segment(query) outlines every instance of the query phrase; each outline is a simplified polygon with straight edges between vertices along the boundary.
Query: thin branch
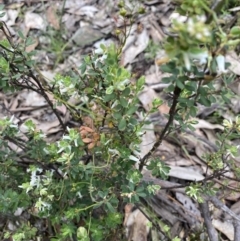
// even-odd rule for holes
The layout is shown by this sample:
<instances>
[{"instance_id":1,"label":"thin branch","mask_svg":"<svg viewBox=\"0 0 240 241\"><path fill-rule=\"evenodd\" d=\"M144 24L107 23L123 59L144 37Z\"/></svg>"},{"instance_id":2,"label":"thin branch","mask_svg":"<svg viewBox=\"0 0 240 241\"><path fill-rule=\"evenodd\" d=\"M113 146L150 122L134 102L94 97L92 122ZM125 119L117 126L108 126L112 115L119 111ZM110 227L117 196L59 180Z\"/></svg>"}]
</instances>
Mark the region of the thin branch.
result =
<instances>
[{"instance_id":1,"label":"thin branch","mask_svg":"<svg viewBox=\"0 0 240 241\"><path fill-rule=\"evenodd\" d=\"M173 95L173 102L170 109L169 113L169 117L168 121L160 135L158 140L155 143L152 148L139 162L140 162L139 166L139 170L142 171L143 167L144 166L147 159L154 153L161 143L162 143L163 139L168 131L174 119L174 116L176 112L176 108L178 101L178 97L180 96L181 90L179 87L175 86L174 92Z\"/></svg>"},{"instance_id":2,"label":"thin branch","mask_svg":"<svg viewBox=\"0 0 240 241\"><path fill-rule=\"evenodd\" d=\"M211 201L214 205L216 207L222 210L231 216L233 219L238 221L239 223L240 221L240 217L238 216L223 203L216 197L214 196L209 196L205 198L207 199L205 200L207 200Z\"/></svg>"},{"instance_id":3,"label":"thin branch","mask_svg":"<svg viewBox=\"0 0 240 241\"><path fill-rule=\"evenodd\" d=\"M149 217L147 213L136 203L135 205L142 213L152 224L159 232L167 238L167 240L171 241L169 240L171 239L167 236L166 235L161 229L160 226L155 223L153 219Z\"/></svg>"},{"instance_id":4,"label":"thin branch","mask_svg":"<svg viewBox=\"0 0 240 241\"><path fill-rule=\"evenodd\" d=\"M37 84L41 92L41 94L47 102L56 116L60 123L60 124L65 132L66 128L66 127L57 111L54 107L53 103L52 102L49 98L44 89L42 85L38 79L33 73L32 70L29 69L29 76L32 77Z\"/></svg>"},{"instance_id":5,"label":"thin branch","mask_svg":"<svg viewBox=\"0 0 240 241\"><path fill-rule=\"evenodd\" d=\"M191 211L187 209L182 205L178 202L172 198L171 200L170 197L170 196L163 195L163 194L160 190L155 196L154 198L156 198L161 202L159 203L164 203L161 205L165 205L173 209L173 212L175 212L179 214L179 216L182 220L184 222L188 223L192 230L197 230L199 229L199 225L201 221L201 217L197 215L196 215Z\"/></svg>"},{"instance_id":6,"label":"thin branch","mask_svg":"<svg viewBox=\"0 0 240 241\"><path fill-rule=\"evenodd\" d=\"M19 54L22 58L23 56L23 61L26 61L26 58L21 51L18 51L15 46L12 42L12 37L10 32L8 28L5 23L5 22L0 21L0 28L3 32L6 37L14 50L13 54L12 59L10 62L10 67L13 71L14 72L27 75L27 76L32 78L36 83L41 95L42 95L49 105L59 121L59 122L65 132L66 128L66 126L63 122L59 114L55 108L52 102L49 98L45 91L45 90L40 82L41 82L41 78L40 81L34 74L30 66L24 63L27 67L28 73L24 73L24 71L21 72L13 63L13 61L15 58L15 54ZM37 89L32 89L35 91L38 93L39 93ZM5 57L8 62L10 61ZM27 85L28 85L28 81L26 81ZM26 88L30 88L30 86L26 86L28 87Z\"/></svg>"}]
</instances>

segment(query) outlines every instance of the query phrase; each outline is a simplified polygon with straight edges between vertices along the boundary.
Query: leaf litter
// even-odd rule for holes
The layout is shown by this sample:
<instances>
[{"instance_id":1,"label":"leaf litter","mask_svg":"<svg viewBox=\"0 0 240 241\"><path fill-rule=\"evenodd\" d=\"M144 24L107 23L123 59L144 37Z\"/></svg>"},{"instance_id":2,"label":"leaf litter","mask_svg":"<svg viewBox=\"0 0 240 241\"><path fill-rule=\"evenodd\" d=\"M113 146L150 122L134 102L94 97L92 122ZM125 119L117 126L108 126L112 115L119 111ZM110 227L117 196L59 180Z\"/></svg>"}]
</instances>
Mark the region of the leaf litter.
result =
<instances>
[{"instance_id":1,"label":"leaf litter","mask_svg":"<svg viewBox=\"0 0 240 241\"><path fill-rule=\"evenodd\" d=\"M112 32L116 27L120 28L124 26L124 22L117 14L117 1L113 1L107 5L105 1L89 1L67 0L63 6L63 1L54 1L54 6L48 1L38 1L38 0L22 2L11 0L6 7L6 14L1 20L6 22L12 34L17 38L17 30L22 31L26 36L30 36L35 40L35 44L31 45L29 51L36 50L35 60L41 67L39 71L45 76L46 81L53 79L56 73L71 69L77 65L80 65L82 56L98 48L100 43L107 45L111 43L118 44L118 39ZM210 116L217 114L225 118L232 119L240 112L240 65L239 56L234 52L230 52L226 57L227 61L231 63L230 71L237 76L235 81L229 86L237 94L232 99L230 104L221 107L215 104L209 107L198 106L197 124L195 124L195 131L190 130L185 133L172 133L166 137L154 154L171 167L169 181L164 181L153 177L146 169L143 173L143 179L161 185L162 189L151 201L150 205L159 218L171 224L170 230L172 237L178 235L182 237L187 233L186 222L193 229L203 222L200 213L200 207L182 191L172 188L172 194L167 193L164 189L193 181L203 180L206 173L212 173L211 168L207 167L203 155L216 151L215 140L216 133L223 130L223 126L212 122ZM168 86L161 81L162 77L166 77L159 69L157 64L161 58L159 53L152 59L146 59L144 54L151 40L155 43L162 42L166 32L171 23L171 18L179 18L174 12L174 5L170 0L152 1L143 1L146 12L144 16L138 18L129 30L130 34L124 46L120 64L129 68L134 72L141 66L142 72L146 77L146 85L139 97L140 102L145 110L149 110L152 102L155 98L165 98L165 102L158 108L158 112L151 115L149 119L152 123L146 127L146 131L142 138L141 156L145 155L153 146L157 137L166 123L169 110L166 97L162 91ZM32 120L43 133L50 137L62 131L59 122L52 113L45 101L40 95L30 91L21 91L13 95L7 95L0 93L0 118L16 116L15 122L20 124L23 135L25 131L22 122L26 120ZM212 222L215 228L226 236L229 240L233 240L233 220L223 211L222 215L218 215ZM240 212L239 192L227 191L218 193L238 216ZM45 33L52 28L57 32L61 29L60 18L65 30L60 38L65 44L56 47L57 51L53 54L49 44L53 40ZM139 212L135 213L125 207L125 223L131 223L131 227L140 227L136 218ZM61 113L64 123L71 123L71 117L65 105L57 106L57 110ZM238 183L233 180L228 184L231 187L240 189ZM64 57L54 68L54 64L57 55ZM142 222L146 227L146 219L140 215ZM55 103L54 97L48 93L50 100ZM25 8L24 17L18 14ZM143 65L145 60L150 65ZM10 143L13 149L15 144Z\"/></svg>"}]
</instances>

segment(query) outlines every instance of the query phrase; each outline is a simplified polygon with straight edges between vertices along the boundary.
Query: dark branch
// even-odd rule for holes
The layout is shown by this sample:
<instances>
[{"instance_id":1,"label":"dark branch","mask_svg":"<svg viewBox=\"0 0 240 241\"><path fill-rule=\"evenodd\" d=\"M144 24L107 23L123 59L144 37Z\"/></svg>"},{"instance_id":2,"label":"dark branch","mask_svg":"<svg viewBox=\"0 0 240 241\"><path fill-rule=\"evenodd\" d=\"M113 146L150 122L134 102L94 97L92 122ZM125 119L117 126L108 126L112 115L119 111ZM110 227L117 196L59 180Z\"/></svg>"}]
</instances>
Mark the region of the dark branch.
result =
<instances>
[{"instance_id":1,"label":"dark branch","mask_svg":"<svg viewBox=\"0 0 240 241\"><path fill-rule=\"evenodd\" d=\"M166 125L162 131L159 138L155 143L150 151L140 160L139 169L141 172L143 168L143 165L144 167L146 161L156 150L161 143L162 143L163 139L168 131L174 119L174 116L176 112L176 108L178 101L178 97L180 96L181 90L179 87L175 86L174 92L173 95L173 102L170 109L169 113L169 117L168 121Z\"/></svg>"},{"instance_id":2,"label":"dark branch","mask_svg":"<svg viewBox=\"0 0 240 241\"><path fill-rule=\"evenodd\" d=\"M218 233L215 228L214 228L212 223L211 220L211 216L210 214L208 202L203 202L205 203L199 203L200 207L204 220L207 230L208 236L210 241L216 241L220 240L218 238Z\"/></svg>"}]
</instances>

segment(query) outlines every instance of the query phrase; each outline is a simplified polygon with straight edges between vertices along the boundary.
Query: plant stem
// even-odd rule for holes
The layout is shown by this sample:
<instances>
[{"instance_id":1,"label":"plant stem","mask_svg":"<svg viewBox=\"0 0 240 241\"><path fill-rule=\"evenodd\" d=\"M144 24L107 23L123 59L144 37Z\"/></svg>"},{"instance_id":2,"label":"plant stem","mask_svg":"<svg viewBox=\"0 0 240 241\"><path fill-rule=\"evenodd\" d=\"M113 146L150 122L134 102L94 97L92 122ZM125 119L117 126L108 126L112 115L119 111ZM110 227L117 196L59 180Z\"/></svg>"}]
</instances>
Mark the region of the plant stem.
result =
<instances>
[{"instance_id":1,"label":"plant stem","mask_svg":"<svg viewBox=\"0 0 240 241\"><path fill-rule=\"evenodd\" d=\"M178 101L178 97L180 96L181 90L179 87L175 86L175 88L173 94L173 102L170 109L169 114L169 118L167 123L165 127L162 131L160 135L158 140L155 143L152 148L139 162L140 162L139 166L139 170L142 171L143 167L144 166L147 159L155 152L158 147L162 142L162 141L170 127L174 119L175 111L176 113L176 108Z\"/></svg>"}]
</instances>

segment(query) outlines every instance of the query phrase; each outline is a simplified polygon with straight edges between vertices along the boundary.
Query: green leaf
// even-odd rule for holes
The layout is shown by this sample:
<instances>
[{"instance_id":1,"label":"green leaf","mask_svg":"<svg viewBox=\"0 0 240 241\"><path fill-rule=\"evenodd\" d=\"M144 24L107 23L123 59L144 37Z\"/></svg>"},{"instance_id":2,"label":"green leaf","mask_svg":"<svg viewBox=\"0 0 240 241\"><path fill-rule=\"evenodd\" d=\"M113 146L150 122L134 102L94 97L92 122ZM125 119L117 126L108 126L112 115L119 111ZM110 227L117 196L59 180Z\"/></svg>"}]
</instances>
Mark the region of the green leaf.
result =
<instances>
[{"instance_id":1,"label":"green leaf","mask_svg":"<svg viewBox=\"0 0 240 241\"><path fill-rule=\"evenodd\" d=\"M239 26L235 26L231 28L230 33L232 35L235 37L239 37L240 35L240 27Z\"/></svg>"},{"instance_id":2,"label":"green leaf","mask_svg":"<svg viewBox=\"0 0 240 241\"><path fill-rule=\"evenodd\" d=\"M34 40L30 37L28 37L26 41L26 47L30 46L30 45L34 44Z\"/></svg>"},{"instance_id":3,"label":"green leaf","mask_svg":"<svg viewBox=\"0 0 240 241\"><path fill-rule=\"evenodd\" d=\"M176 64L174 62L170 62L164 65L160 66L161 71L164 72L173 74L174 73L175 75L179 73L179 71L176 67Z\"/></svg>"},{"instance_id":4,"label":"green leaf","mask_svg":"<svg viewBox=\"0 0 240 241\"><path fill-rule=\"evenodd\" d=\"M197 108L195 106L191 106L190 109L190 111L189 112L192 117L195 117L197 113Z\"/></svg>"},{"instance_id":5,"label":"green leaf","mask_svg":"<svg viewBox=\"0 0 240 241\"><path fill-rule=\"evenodd\" d=\"M84 74L86 70L86 65L87 67L86 63L83 63L80 68L81 72L81 74Z\"/></svg>"},{"instance_id":6,"label":"green leaf","mask_svg":"<svg viewBox=\"0 0 240 241\"><path fill-rule=\"evenodd\" d=\"M106 202L106 205L109 211L113 213L116 212L116 211L110 202Z\"/></svg>"},{"instance_id":7,"label":"green leaf","mask_svg":"<svg viewBox=\"0 0 240 241\"><path fill-rule=\"evenodd\" d=\"M106 195L103 191L99 191L98 194L102 199L104 199Z\"/></svg>"},{"instance_id":8,"label":"green leaf","mask_svg":"<svg viewBox=\"0 0 240 241\"><path fill-rule=\"evenodd\" d=\"M25 39L24 35L23 35L22 31L19 30L18 33L19 37L23 39Z\"/></svg>"},{"instance_id":9,"label":"green leaf","mask_svg":"<svg viewBox=\"0 0 240 241\"><path fill-rule=\"evenodd\" d=\"M104 102L107 102L116 98L116 97L115 93L111 93L113 94L109 94L105 95L104 100Z\"/></svg>"},{"instance_id":10,"label":"green leaf","mask_svg":"<svg viewBox=\"0 0 240 241\"><path fill-rule=\"evenodd\" d=\"M174 80L173 79L172 77L163 77L161 80L161 82L166 83L170 83Z\"/></svg>"},{"instance_id":11,"label":"green leaf","mask_svg":"<svg viewBox=\"0 0 240 241\"><path fill-rule=\"evenodd\" d=\"M143 76L138 79L136 84L138 89L140 89L144 86L145 82L145 77Z\"/></svg>"},{"instance_id":12,"label":"green leaf","mask_svg":"<svg viewBox=\"0 0 240 241\"><path fill-rule=\"evenodd\" d=\"M166 165L166 164L162 162L158 159L154 160L153 159L147 167L147 169L152 171L152 175L155 176L159 176L163 179L166 179L168 176L169 170L170 172L170 167Z\"/></svg>"},{"instance_id":13,"label":"green leaf","mask_svg":"<svg viewBox=\"0 0 240 241\"><path fill-rule=\"evenodd\" d=\"M137 192L137 195L144 198L145 196L146 198L147 194L142 192L140 193Z\"/></svg>"},{"instance_id":14,"label":"green leaf","mask_svg":"<svg viewBox=\"0 0 240 241\"><path fill-rule=\"evenodd\" d=\"M127 87L123 90L122 94L123 96L128 97L129 97L129 95L131 91L129 87Z\"/></svg>"},{"instance_id":15,"label":"green leaf","mask_svg":"<svg viewBox=\"0 0 240 241\"><path fill-rule=\"evenodd\" d=\"M112 94L114 90L114 86L109 86L106 90L106 94L110 95L111 94Z\"/></svg>"},{"instance_id":16,"label":"green leaf","mask_svg":"<svg viewBox=\"0 0 240 241\"><path fill-rule=\"evenodd\" d=\"M126 121L124 117L120 120L118 127L119 130L121 131L125 130L127 122L126 124Z\"/></svg>"},{"instance_id":17,"label":"green leaf","mask_svg":"<svg viewBox=\"0 0 240 241\"><path fill-rule=\"evenodd\" d=\"M2 39L0 42L0 44L4 46L6 48L10 48L11 46L8 40L6 39Z\"/></svg>"},{"instance_id":18,"label":"green leaf","mask_svg":"<svg viewBox=\"0 0 240 241\"><path fill-rule=\"evenodd\" d=\"M163 100L162 100L159 98L155 98L152 102L153 107L158 107L163 104Z\"/></svg>"},{"instance_id":19,"label":"green leaf","mask_svg":"<svg viewBox=\"0 0 240 241\"><path fill-rule=\"evenodd\" d=\"M85 227L79 227L77 230L77 235L78 241L90 241L90 239L88 235L87 231Z\"/></svg>"},{"instance_id":20,"label":"green leaf","mask_svg":"<svg viewBox=\"0 0 240 241\"><path fill-rule=\"evenodd\" d=\"M134 195L133 198L134 203L135 202L139 202L140 200L138 195Z\"/></svg>"},{"instance_id":21,"label":"green leaf","mask_svg":"<svg viewBox=\"0 0 240 241\"><path fill-rule=\"evenodd\" d=\"M229 103L227 104L231 103L231 101L227 96L223 95L221 96L225 103Z\"/></svg>"},{"instance_id":22,"label":"green leaf","mask_svg":"<svg viewBox=\"0 0 240 241\"><path fill-rule=\"evenodd\" d=\"M185 99L185 101L184 101L186 105L186 106L190 108L190 107L194 106L194 100L189 99ZM183 98L183 100L184 100L184 99Z\"/></svg>"},{"instance_id":23,"label":"green leaf","mask_svg":"<svg viewBox=\"0 0 240 241\"><path fill-rule=\"evenodd\" d=\"M137 111L138 107L137 106L133 106L131 107L127 110L126 115L131 115Z\"/></svg>"},{"instance_id":24,"label":"green leaf","mask_svg":"<svg viewBox=\"0 0 240 241\"><path fill-rule=\"evenodd\" d=\"M122 70L122 68L119 68L117 71L117 75L118 77L121 76Z\"/></svg>"},{"instance_id":25,"label":"green leaf","mask_svg":"<svg viewBox=\"0 0 240 241\"><path fill-rule=\"evenodd\" d=\"M180 89L184 89L184 84L181 82L182 81L177 78L176 80L176 84Z\"/></svg>"},{"instance_id":26,"label":"green leaf","mask_svg":"<svg viewBox=\"0 0 240 241\"><path fill-rule=\"evenodd\" d=\"M137 170L129 170L127 174L127 178L126 176L127 180L128 180L133 183L135 184L139 182L140 182L141 178L142 178L142 174Z\"/></svg>"},{"instance_id":27,"label":"green leaf","mask_svg":"<svg viewBox=\"0 0 240 241\"><path fill-rule=\"evenodd\" d=\"M113 113L113 118L117 120L120 120L122 117L122 113L120 112L117 112Z\"/></svg>"},{"instance_id":28,"label":"green leaf","mask_svg":"<svg viewBox=\"0 0 240 241\"><path fill-rule=\"evenodd\" d=\"M196 83L192 81L193 82L190 82L185 85L185 89L191 91L196 91Z\"/></svg>"},{"instance_id":29,"label":"green leaf","mask_svg":"<svg viewBox=\"0 0 240 241\"><path fill-rule=\"evenodd\" d=\"M1 57L0 60L0 68L1 72L5 73L9 73L9 64L5 58Z\"/></svg>"},{"instance_id":30,"label":"green leaf","mask_svg":"<svg viewBox=\"0 0 240 241\"><path fill-rule=\"evenodd\" d=\"M174 91L175 87L172 83L171 85L166 88L167 93L168 92L170 92Z\"/></svg>"},{"instance_id":31,"label":"green leaf","mask_svg":"<svg viewBox=\"0 0 240 241\"><path fill-rule=\"evenodd\" d=\"M0 11L4 11L3 10L5 6L4 4L0 4Z\"/></svg>"},{"instance_id":32,"label":"green leaf","mask_svg":"<svg viewBox=\"0 0 240 241\"><path fill-rule=\"evenodd\" d=\"M197 130L190 124L186 126L188 127L186 128L189 128L192 132L193 130L193 132Z\"/></svg>"},{"instance_id":33,"label":"green leaf","mask_svg":"<svg viewBox=\"0 0 240 241\"><path fill-rule=\"evenodd\" d=\"M204 105L208 107L211 106L211 102L204 96L200 96L199 102Z\"/></svg>"},{"instance_id":34,"label":"green leaf","mask_svg":"<svg viewBox=\"0 0 240 241\"><path fill-rule=\"evenodd\" d=\"M129 120L129 123L133 125L134 126L138 124L138 122L136 118L131 117Z\"/></svg>"},{"instance_id":35,"label":"green leaf","mask_svg":"<svg viewBox=\"0 0 240 241\"><path fill-rule=\"evenodd\" d=\"M128 102L124 97L120 97L120 101L119 99L121 105L124 107L127 107L128 106Z\"/></svg>"}]
</instances>

